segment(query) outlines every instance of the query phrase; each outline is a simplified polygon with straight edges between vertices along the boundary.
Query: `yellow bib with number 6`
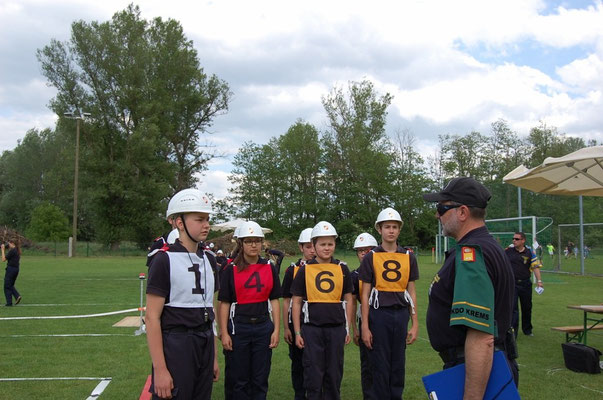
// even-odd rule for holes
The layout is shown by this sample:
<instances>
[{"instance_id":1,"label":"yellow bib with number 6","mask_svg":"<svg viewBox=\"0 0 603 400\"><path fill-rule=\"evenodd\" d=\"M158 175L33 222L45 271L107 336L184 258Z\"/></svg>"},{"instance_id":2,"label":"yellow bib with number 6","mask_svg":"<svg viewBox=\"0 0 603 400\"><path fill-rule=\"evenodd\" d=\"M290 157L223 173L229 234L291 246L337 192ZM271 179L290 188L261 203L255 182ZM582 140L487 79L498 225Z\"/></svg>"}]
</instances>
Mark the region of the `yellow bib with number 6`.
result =
<instances>
[{"instance_id":1,"label":"yellow bib with number 6","mask_svg":"<svg viewBox=\"0 0 603 400\"><path fill-rule=\"evenodd\" d=\"M342 267L338 264L306 264L305 278L308 303L335 303L340 302L343 289L343 276Z\"/></svg>"}]
</instances>

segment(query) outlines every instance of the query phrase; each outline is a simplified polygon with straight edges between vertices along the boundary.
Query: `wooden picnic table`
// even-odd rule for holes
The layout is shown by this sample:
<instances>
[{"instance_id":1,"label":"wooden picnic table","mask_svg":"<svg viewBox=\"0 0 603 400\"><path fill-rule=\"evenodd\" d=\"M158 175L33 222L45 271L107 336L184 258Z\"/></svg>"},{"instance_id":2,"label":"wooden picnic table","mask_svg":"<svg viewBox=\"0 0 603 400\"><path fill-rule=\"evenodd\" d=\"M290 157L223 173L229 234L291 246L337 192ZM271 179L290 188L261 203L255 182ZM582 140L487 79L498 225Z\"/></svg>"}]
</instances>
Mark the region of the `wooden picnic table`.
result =
<instances>
[{"instance_id":1,"label":"wooden picnic table","mask_svg":"<svg viewBox=\"0 0 603 400\"><path fill-rule=\"evenodd\" d=\"M588 313L595 314L603 314L603 305L568 305L567 308L573 309L582 310L584 315L583 320L583 329L582 334L578 336L578 341L586 345L587 343L587 331L595 329L600 329L603 325L603 317L596 315L589 316ZM592 325L589 325L589 322L592 322Z\"/></svg>"}]
</instances>

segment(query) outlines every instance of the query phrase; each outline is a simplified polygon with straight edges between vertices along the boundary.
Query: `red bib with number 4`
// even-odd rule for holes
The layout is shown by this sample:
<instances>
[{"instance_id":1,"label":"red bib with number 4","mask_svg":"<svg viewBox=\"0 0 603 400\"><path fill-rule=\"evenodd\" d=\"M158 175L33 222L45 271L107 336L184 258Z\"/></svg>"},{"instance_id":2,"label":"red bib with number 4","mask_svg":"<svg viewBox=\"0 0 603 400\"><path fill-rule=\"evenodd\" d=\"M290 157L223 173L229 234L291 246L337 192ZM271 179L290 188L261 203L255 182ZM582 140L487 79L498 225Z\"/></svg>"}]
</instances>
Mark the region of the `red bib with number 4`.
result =
<instances>
[{"instance_id":1,"label":"red bib with number 4","mask_svg":"<svg viewBox=\"0 0 603 400\"><path fill-rule=\"evenodd\" d=\"M238 304L246 304L263 302L268 300L271 291L273 287L273 282L272 269L270 264L252 264L239 273L237 266L233 266L234 283L235 291Z\"/></svg>"},{"instance_id":2,"label":"red bib with number 4","mask_svg":"<svg viewBox=\"0 0 603 400\"><path fill-rule=\"evenodd\" d=\"M338 264L306 264L305 278L308 303L336 303L341 301L343 286L343 276L342 267Z\"/></svg>"}]
</instances>

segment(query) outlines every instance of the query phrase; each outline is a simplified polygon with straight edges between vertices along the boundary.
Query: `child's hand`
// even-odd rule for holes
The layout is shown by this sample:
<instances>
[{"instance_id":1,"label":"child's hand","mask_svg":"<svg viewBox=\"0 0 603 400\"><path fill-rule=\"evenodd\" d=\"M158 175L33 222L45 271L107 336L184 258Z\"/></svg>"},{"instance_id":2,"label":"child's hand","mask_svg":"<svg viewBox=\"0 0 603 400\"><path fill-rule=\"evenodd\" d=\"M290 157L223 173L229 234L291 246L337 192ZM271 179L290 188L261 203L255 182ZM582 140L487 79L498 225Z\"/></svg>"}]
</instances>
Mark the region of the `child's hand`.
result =
<instances>
[{"instance_id":1,"label":"child's hand","mask_svg":"<svg viewBox=\"0 0 603 400\"><path fill-rule=\"evenodd\" d=\"M304 341L301 335L296 335L295 338L295 342L297 347L301 349L305 348L304 347Z\"/></svg>"},{"instance_id":2,"label":"child's hand","mask_svg":"<svg viewBox=\"0 0 603 400\"><path fill-rule=\"evenodd\" d=\"M279 334L278 330L276 330L272 332L269 348L272 349L276 348L278 346L279 342Z\"/></svg>"},{"instance_id":3,"label":"child's hand","mask_svg":"<svg viewBox=\"0 0 603 400\"><path fill-rule=\"evenodd\" d=\"M287 327L284 330L284 340L290 345L294 344L291 330Z\"/></svg>"},{"instance_id":4,"label":"child's hand","mask_svg":"<svg viewBox=\"0 0 603 400\"><path fill-rule=\"evenodd\" d=\"M222 345L224 350L228 351L232 351L232 340L230 336L227 332L223 332L221 336Z\"/></svg>"},{"instance_id":5,"label":"child's hand","mask_svg":"<svg viewBox=\"0 0 603 400\"><path fill-rule=\"evenodd\" d=\"M167 369L163 368L164 369L154 369L154 390L158 397L162 398L171 399L172 397L172 389L174 388L173 381L171 375Z\"/></svg>"}]
</instances>

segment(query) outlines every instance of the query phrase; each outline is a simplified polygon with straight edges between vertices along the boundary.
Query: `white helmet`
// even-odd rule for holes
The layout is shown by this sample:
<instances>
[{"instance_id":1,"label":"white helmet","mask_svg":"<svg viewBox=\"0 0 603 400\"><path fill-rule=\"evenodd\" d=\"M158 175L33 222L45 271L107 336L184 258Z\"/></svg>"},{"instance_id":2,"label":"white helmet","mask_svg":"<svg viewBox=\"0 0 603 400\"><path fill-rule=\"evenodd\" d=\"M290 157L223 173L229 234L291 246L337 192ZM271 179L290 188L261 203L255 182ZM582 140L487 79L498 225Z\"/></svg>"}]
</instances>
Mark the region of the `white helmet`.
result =
<instances>
[{"instance_id":1,"label":"white helmet","mask_svg":"<svg viewBox=\"0 0 603 400\"><path fill-rule=\"evenodd\" d=\"M336 231L333 225L326 221L321 221L313 227L311 234L311 239L318 237L334 236L335 238L338 236Z\"/></svg>"},{"instance_id":2,"label":"white helmet","mask_svg":"<svg viewBox=\"0 0 603 400\"><path fill-rule=\"evenodd\" d=\"M259 224L253 221L246 221L238 227L239 231L237 237L239 239L249 237L259 237L264 238L264 234Z\"/></svg>"},{"instance_id":3,"label":"white helmet","mask_svg":"<svg viewBox=\"0 0 603 400\"><path fill-rule=\"evenodd\" d=\"M397 211L390 207L387 208L383 209L378 215L377 219L375 223L375 229L379 229L378 228L379 223L386 221L399 221L402 227L403 222L400 215Z\"/></svg>"},{"instance_id":4,"label":"white helmet","mask_svg":"<svg viewBox=\"0 0 603 400\"><path fill-rule=\"evenodd\" d=\"M355 240L353 247L354 249L366 247L374 247L378 246L377 240L370 234L365 232L358 235L358 236Z\"/></svg>"},{"instance_id":5,"label":"white helmet","mask_svg":"<svg viewBox=\"0 0 603 400\"><path fill-rule=\"evenodd\" d=\"M214 243L212 242L210 242L209 247L211 249L215 248L214 247Z\"/></svg>"},{"instance_id":6,"label":"white helmet","mask_svg":"<svg viewBox=\"0 0 603 400\"><path fill-rule=\"evenodd\" d=\"M240 225L236 227L233 233L233 238L236 239L238 238L239 231L240 227Z\"/></svg>"},{"instance_id":7,"label":"white helmet","mask_svg":"<svg viewBox=\"0 0 603 400\"><path fill-rule=\"evenodd\" d=\"M194 212L199 212L211 214L213 212L211 203L207 195L197 189L189 188L180 191L173 196L168 205L166 213L166 218L180 214Z\"/></svg>"},{"instance_id":8,"label":"white helmet","mask_svg":"<svg viewBox=\"0 0 603 400\"><path fill-rule=\"evenodd\" d=\"M220 255L224 253L223 252L220 248L219 250L217 250L216 254Z\"/></svg>"},{"instance_id":9,"label":"white helmet","mask_svg":"<svg viewBox=\"0 0 603 400\"><path fill-rule=\"evenodd\" d=\"M307 243L311 242L311 240L312 228L306 228L301 232L299 236L298 243Z\"/></svg>"}]
</instances>

